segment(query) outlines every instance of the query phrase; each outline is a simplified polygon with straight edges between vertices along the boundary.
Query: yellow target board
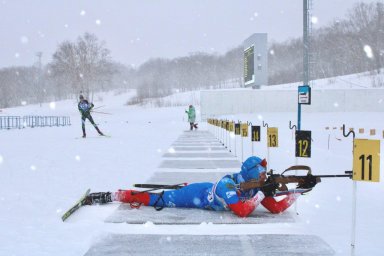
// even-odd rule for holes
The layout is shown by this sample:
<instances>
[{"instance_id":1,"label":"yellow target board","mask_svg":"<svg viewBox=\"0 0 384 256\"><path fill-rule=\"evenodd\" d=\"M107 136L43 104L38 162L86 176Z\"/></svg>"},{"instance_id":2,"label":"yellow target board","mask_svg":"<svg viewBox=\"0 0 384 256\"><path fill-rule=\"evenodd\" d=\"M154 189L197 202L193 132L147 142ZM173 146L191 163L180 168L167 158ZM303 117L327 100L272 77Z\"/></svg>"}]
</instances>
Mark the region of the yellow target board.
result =
<instances>
[{"instance_id":1,"label":"yellow target board","mask_svg":"<svg viewBox=\"0 0 384 256\"><path fill-rule=\"evenodd\" d=\"M244 137L248 137L248 124L244 123L245 124L241 124L241 136Z\"/></svg>"},{"instance_id":2,"label":"yellow target board","mask_svg":"<svg viewBox=\"0 0 384 256\"><path fill-rule=\"evenodd\" d=\"M234 122L233 121L229 123L229 130L230 132L234 132Z\"/></svg>"},{"instance_id":3,"label":"yellow target board","mask_svg":"<svg viewBox=\"0 0 384 256\"><path fill-rule=\"evenodd\" d=\"M278 147L278 128L276 127L269 127L271 128L267 128L267 146L270 147Z\"/></svg>"},{"instance_id":4,"label":"yellow target board","mask_svg":"<svg viewBox=\"0 0 384 256\"><path fill-rule=\"evenodd\" d=\"M356 181L360 181L379 182L380 176L380 140L354 139L353 164L353 175L352 179Z\"/></svg>"}]
</instances>

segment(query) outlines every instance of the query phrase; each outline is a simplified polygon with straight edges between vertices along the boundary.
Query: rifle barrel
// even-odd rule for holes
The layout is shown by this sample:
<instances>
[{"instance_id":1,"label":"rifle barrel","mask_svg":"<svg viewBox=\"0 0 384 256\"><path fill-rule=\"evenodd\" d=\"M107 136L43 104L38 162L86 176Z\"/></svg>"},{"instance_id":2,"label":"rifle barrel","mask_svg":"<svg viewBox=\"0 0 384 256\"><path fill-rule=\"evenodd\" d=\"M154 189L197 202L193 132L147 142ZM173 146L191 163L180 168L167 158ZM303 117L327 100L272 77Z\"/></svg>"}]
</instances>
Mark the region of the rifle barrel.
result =
<instances>
[{"instance_id":1,"label":"rifle barrel","mask_svg":"<svg viewBox=\"0 0 384 256\"><path fill-rule=\"evenodd\" d=\"M303 179L309 176L307 175L302 176L304 175L299 176L295 175L289 175L285 176L277 175L272 175L273 178L277 178L278 179L283 178L281 179L296 178L298 179L303 178ZM314 177L324 178L328 178L345 177L352 177L352 174L345 174L341 175L311 175Z\"/></svg>"},{"instance_id":2,"label":"rifle barrel","mask_svg":"<svg viewBox=\"0 0 384 256\"><path fill-rule=\"evenodd\" d=\"M351 179L352 175L348 174L344 174L346 175L313 175L316 177L324 178L328 178L343 177L350 177Z\"/></svg>"}]
</instances>

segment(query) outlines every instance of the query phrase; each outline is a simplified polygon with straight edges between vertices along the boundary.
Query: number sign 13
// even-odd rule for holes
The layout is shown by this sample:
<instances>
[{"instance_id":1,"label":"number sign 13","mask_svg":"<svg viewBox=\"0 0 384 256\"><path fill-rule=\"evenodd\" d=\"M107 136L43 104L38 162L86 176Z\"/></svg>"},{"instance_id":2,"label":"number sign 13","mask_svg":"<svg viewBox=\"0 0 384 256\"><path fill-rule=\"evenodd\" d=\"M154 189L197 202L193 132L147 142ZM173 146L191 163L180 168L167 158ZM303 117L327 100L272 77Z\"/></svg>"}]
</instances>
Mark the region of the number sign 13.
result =
<instances>
[{"instance_id":1,"label":"number sign 13","mask_svg":"<svg viewBox=\"0 0 384 256\"><path fill-rule=\"evenodd\" d=\"M276 127L269 127L271 128L267 128L267 137L268 147L278 147L278 128Z\"/></svg>"}]
</instances>

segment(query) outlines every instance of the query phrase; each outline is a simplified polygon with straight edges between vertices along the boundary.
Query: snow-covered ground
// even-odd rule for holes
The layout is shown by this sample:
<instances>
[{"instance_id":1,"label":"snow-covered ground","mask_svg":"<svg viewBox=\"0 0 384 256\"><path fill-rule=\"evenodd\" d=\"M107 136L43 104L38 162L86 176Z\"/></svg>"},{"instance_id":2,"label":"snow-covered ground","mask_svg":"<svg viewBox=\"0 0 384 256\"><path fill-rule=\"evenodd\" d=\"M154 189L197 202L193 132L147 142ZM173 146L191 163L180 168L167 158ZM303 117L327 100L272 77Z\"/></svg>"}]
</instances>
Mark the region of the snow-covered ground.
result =
<instances>
[{"instance_id":1,"label":"snow-covered ground","mask_svg":"<svg viewBox=\"0 0 384 256\"><path fill-rule=\"evenodd\" d=\"M319 236L335 250L337 255L350 255L352 212L352 181L348 179L325 179L307 195L300 197L297 207L299 214L295 223L250 225L215 225L207 223L185 227L153 224L135 225L103 223L104 219L117 208L118 204L84 207L63 224L61 216L89 187L94 191L112 191L122 188L130 188L132 184L145 182L156 170L162 159L162 154L168 151L170 146L188 127L184 111L190 103L185 96L185 106L164 108L125 106L131 94L116 95L110 93L94 99L95 107L105 105L99 109L110 114L92 114L103 132L110 134L111 138L98 137L96 131L87 123L88 139L78 139L81 135L81 123L75 99L38 106L29 105L16 108L4 109L0 115L70 115L72 125L67 127L28 128L17 130L0 130L0 255L83 255L91 245L106 233L146 234L314 234ZM298 164L306 164L312 167L314 174L342 173L352 168L352 138L344 138L340 129L332 129L343 124L356 129L365 127L365 134L357 134L357 138L382 139L384 120L381 113L315 113L304 115L302 121L306 128L312 130L312 159L298 159ZM357 188L356 255L381 255L384 250L381 234L384 227L382 216L384 210L383 183L359 182ZM255 125L263 120L279 128L279 148L270 148L270 167L279 172L296 163L292 132L288 127L289 120L296 121L296 113L260 113L256 115L241 114L229 117L235 120L251 121ZM264 140L254 146L255 155L266 156L268 151ZM243 141L244 157L251 155L251 144ZM241 162L241 139L237 138L237 156ZM377 136L367 135L367 129L377 128ZM214 128L202 123L200 129L206 129L216 133ZM232 137L231 144L233 150L234 141ZM381 181L384 175L381 170Z\"/></svg>"}]
</instances>

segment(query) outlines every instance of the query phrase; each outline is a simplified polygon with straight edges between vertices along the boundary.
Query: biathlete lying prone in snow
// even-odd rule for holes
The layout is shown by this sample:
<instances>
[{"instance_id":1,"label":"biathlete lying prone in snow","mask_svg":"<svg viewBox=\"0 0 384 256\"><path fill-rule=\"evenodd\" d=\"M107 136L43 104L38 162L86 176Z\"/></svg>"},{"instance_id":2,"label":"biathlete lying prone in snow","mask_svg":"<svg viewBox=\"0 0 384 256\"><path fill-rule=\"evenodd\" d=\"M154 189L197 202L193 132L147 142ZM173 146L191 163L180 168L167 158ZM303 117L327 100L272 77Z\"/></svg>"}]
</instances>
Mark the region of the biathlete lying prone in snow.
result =
<instances>
[{"instance_id":1,"label":"biathlete lying prone in snow","mask_svg":"<svg viewBox=\"0 0 384 256\"><path fill-rule=\"evenodd\" d=\"M300 193L287 193L287 196L282 200L278 201L260 188L255 188L244 191L238 188L237 184L249 181L260 181L264 182L266 179L266 170L267 162L258 157L251 156L242 164L240 173L228 174L215 183L206 182L198 183L192 183L179 189L165 191L161 193L142 192L134 190L120 190L114 193L108 192L101 192L89 194L85 201L85 205L100 204L116 201L126 203L130 203L132 207L138 207L142 204L146 206L165 207L173 207L196 208L206 209L218 211L229 210L240 217L246 217L250 215L260 203L272 213L278 213L282 212L295 202Z\"/></svg>"}]
</instances>

